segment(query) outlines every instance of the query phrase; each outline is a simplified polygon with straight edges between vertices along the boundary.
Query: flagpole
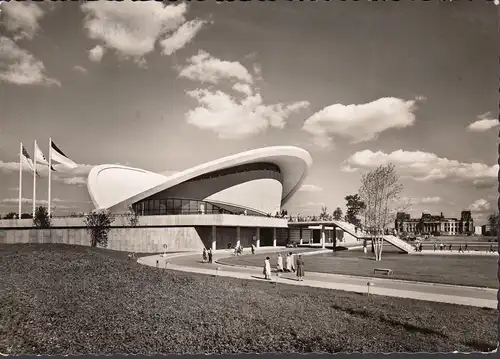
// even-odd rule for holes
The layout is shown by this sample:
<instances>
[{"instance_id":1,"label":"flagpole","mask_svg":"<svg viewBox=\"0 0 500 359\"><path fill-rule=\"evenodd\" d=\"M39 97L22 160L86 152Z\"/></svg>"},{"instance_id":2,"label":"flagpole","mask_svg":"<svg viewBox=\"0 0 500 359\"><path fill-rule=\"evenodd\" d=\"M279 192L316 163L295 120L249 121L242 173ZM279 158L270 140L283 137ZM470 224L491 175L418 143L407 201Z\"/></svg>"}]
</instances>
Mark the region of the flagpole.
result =
<instances>
[{"instance_id":1,"label":"flagpole","mask_svg":"<svg viewBox=\"0 0 500 359\"><path fill-rule=\"evenodd\" d=\"M37 151L37 143L35 139L34 146L34 153L33 151L34 157L33 155L34 159L33 180L33 218L35 218L36 202L36 177L37 157L36 155Z\"/></svg>"},{"instance_id":2,"label":"flagpole","mask_svg":"<svg viewBox=\"0 0 500 359\"><path fill-rule=\"evenodd\" d=\"M22 218L21 217L22 203L22 163L23 165L22 156L23 156L22 152L23 146L21 141L20 146L20 150L19 169L19 194L18 213L18 219Z\"/></svg>"},{"instance_id":3,"label":"flagpole","mask_svg":"<svg viewBox=\"0 0 500 359\"><path fill-rule=\"evenodd\" d=\"M49 218L51 214L51 183L52 163L52 141L50 137L49 138L49 160L48 158L49 163L49 167L48 186L48 209L47 207Z\"/></svg>"}]
</instances>

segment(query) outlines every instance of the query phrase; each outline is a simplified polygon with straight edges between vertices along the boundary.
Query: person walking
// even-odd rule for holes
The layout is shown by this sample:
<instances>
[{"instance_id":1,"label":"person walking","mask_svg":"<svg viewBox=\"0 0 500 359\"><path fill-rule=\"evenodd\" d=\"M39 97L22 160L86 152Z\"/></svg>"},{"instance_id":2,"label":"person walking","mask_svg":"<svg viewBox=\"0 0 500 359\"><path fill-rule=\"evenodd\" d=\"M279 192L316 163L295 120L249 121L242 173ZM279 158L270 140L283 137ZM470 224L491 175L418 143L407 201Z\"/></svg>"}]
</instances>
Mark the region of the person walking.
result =
<instances>
[{"instance_id":1,"label":"person walking","mask_svg":"<svg viewBox=\"0 0 500 359\"><path fill-rule=\"evenodd\" d=\"M282 253L278 253L277 260L277 270L278 272L282 272L284 271L283 264L283 258L281 254Z\"/></svg>"},{"instance_id":2,"label":"person walking","mask_svg":"<svg viewBox=\"0 0 500 359\"><path fill-rule=\"evenodd\" d=\"M452 245L450 242L449 246L449 250L451 253L452 249Z\"/></svg>"},{"instance_id":3,"label":"person walking","mask_svg":"<svg viewBox=\"0 0 500 359\"><path fill-rule=\"evenodd\" d=\"M208 253L208 263L212 263L213 257L212 250L213 249L209 248Z\"/></svg>"},{"instance_id":4,"label":"person walking","mask_svg":"<svg viewBox=\"0 0 500 359\"><path fill-rule=\"evenodd\" d=\"M304 266L304 261L302 255L299 255L297 260L296 273L299 281L303 281L304 273L305 275Z\"/></svg>"},{"instance_id":5,"label":"person walking","mask_svg":"<svg viewBox=\"0 0 500 359\"><path fill-rule=\"evenodd\" d=\"M255 247L253 243L252 242L251 249L251 253L254 254L255 254Z\"/></svg>"},{"instance_id":6,"label":"person walking","mask_svg":"<svg viewBox=\"0 0 500 359\"><path fill-rule=\"evenodd\" d=\"M488 251L493 252L494 252L493 245L494 244L490 244L490 250Z\"/></svg>"},{"instance_id":7,"label":"person walking","mask_svg":"<svg viewBox=\"0 0 500 359\"><path fill-rule=\"evenodd\" d=\"M462 244L459 245L458 253L463 253L463 251Z\"/></svg>"},{"instance_id":8,"label":"person walking","mask_svg":"<svg viewBox=\"0 0 500 359\"><path fill-rule=\"evenodd\" d=\"M465 251L469 252L468 248L468 244L466 242L464 250Z\"/></svg>"},{"instance_id":9,"label":"person walking","mask_svg":"<svg viewBox=\"0 0 500 359\"><path fill-rule=\"evenodd\" d=\"M435 241L433 246L434 252L437 250L437 244Z\"/></svg>"},{"instance_id":10,"label":"person walking","mask_svg":"<svg viewBox=\"0 0 500 359\"><path fill-rule=\"evenodd\" d=\"M440 251L443 251L443 243L440 243Z\"/></svg>"},{"instance_id":11,"label":"person walking","mask_svg":"<svg viewBox=\"0 0 500 359\"><path fill-rule=\"evenodd\" d=\"M271 272L270 257L266 257L264 264L263 273L265 277L266 280L270 280L271 278Z\"/></svg>"},{"instance_id":12,"label":"person walking","mask_svg":"<svg viewBox=\"0 0 500 359\"><path fill-rule=\"evenodd\" d=\"M205 247L204 246L202 255L203 261L203 263L206 263L207 261L207 251Z\"/></svg>"}]
</instances>

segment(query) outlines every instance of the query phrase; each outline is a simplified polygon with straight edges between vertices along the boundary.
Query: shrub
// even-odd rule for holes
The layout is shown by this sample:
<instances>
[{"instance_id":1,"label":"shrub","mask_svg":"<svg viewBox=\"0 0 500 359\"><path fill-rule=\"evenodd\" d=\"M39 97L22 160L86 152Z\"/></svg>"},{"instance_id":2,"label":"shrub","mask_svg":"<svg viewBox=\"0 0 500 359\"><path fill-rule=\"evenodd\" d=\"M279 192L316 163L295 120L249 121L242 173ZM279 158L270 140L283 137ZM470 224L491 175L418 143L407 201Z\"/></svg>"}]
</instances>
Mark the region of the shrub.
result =
<instances>
[{"instance_id":1,"label":"shrub","mask_svg":"<svg viewBox=\"0 0 500 359\"><path fill-rule=\"evenodd\" d=\"M99 211L90 213L85 217L84 222L91 237L91 247L96 247L98 243L102 247L107 247L108 234L111 228L111 225L116 218L107 210L102 210L104 211Z\"/></svg>"},{"instance_id":2,"label":"shrub","mask_svg":"<svg viewBox=\"0 0 500 359\"><path fill-rule=\"evenodd\" d=\"M48 214L48 211L46 207L41 206L35 209L35 215L33 219L33 220L35 227L42 229L50 228L51 224L51 222L50 218Z\"/></svg>"},{"instance_id":3,"label":"shrub","mask_svg":"<svg viewBox=\"0 0 500 359\"><path fill-rule=\"evenodd\" d=\"M10 212L4 216L4 219L16 219L17 217L17 213L15 212Z\"/></svg>"}]
</instances>

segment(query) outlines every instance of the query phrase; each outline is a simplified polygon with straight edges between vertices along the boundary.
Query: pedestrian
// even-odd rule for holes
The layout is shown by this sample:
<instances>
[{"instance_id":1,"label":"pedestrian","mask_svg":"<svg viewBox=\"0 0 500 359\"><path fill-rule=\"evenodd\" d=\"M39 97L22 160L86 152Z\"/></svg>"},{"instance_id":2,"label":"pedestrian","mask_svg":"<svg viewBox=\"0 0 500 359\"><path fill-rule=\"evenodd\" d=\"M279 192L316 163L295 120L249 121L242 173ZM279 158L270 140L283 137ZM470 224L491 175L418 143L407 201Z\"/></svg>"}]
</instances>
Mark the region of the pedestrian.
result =
<instances>
[{"instance_id":1,"label":"pedestrian","mask_svg":"<svg viewBox=\"0 0 500 359\"><path fill-rule=\"evenodd\" d=\"M490 244L490 252L494 252L493 245L494 244Z\"/></svg>"},{"instance_id":2,"label":"pedestrian","mask_svg":"<svg viewBox=\"0 0 500 359\"><path fill-rule=\"evenodd\" d=\"M468 248L468 244L466 242L465 247L465 251L469 252Z\"/></svg>"},{"instance_id":3,"label":"pedestrian","mask_svg":"<svg viewBox=\"0 0 500 359\"><path fill-rule=\"evenodd\" d=\"M255 254L255 247L253 243L252 242L251 249L251 253L254 254Z\"/></svg>"},{"instance_id":4,"label":"pedestrian","mask_svg":"<svg viewBox=\"0 0 500 359\"><path fill-rule=\"evenodd\" d=\"M282 272L284 271L283 264L283 258L281 254L282 253L278 253L277 260L277 270L278 272Z\"/></svg>"},{"instance_id":5,"label":"pedestrian","mask_svg":"<svg viewBox=\"0 0 500 359\"><path fill-rule=\"evenodd\" d=\"M440 243L440 251L443 251L443 243Z\"/></svg>"},{"instance_id":6,"label":"pedestrian","mask_svg":"<svg viewBox=\"0 0 500 359\"><path fill-rule=\"evenodd\" d=\"M266 280L270 280L271 278L271 273L270 258L268 257L266 257L264 265L263 272L264 275Z\"/></svg>"},{"instance_id":7,"label":"pedestrian","mask_svg":"<svg viewBox=\"0 0 500 359\"><path fill-rule=\"evenodd\" d=\"M422 252L423 247L423 243L420 243L419 246L419 252Z\"/></svg>"},{"instance_id":8,"label":"pedestrian","mask_svg":"<svg viewBox=\"0 0 500 359\"><path fill-rule=\"evenodd\" d=\"M459 253L463 253L462 243L461 245L460 243L458 251Z\"/></svg>"},{"instance_id":9,"label":"pedestrian","mask_svg":"<svg viewBox=\"0 0 500 359\"><path fill-rule=\"evenodd\" d=\"M208 250L208 263L212 263L213 257L212 250L210 247Z\"/></svg>"},{"instance_id":10,"label":"pedestrian","mask_svg":"<svg viewBox=\"0 0 500 359\"><path fill-rule=\"evenodd\" d=\"M451 253L452 249L452 245L450 242L449 246L449 250Z\"/></svg>"},{"instance_id":11,"label":"pedestrian","mask_svg":"<svg viewBox=\"0 0 500 359\"><path fill-rule=\"evenodd\" d=\"M286 254L285 263L284 273L285 272L290 272L291 270L291 258L290 254Z\"/></svg>"},{"instance_id":12,"label":"pedestrian","mask_svg":"<svg viewBox=\"0 0 500 359\"><path fill-rule=\"evenodd\" d=\"M204 246L202 255L203 261L203 263L206 263L207 261L207 251L205 247Z\"/></svg>"},{"instance_id":13,"label":"pedestrian","mask_svg":"<svg viewBox=\"0 0 500 359\"><path fill-rule=\"evenodd\" d=\"M437 244L435 241L433 246L434 252L437 250Z\"/></svg>"},{"instance_id":14,"label":"pedestrian","mask_svg":"<svg viewBox=\"0 0 500 359\"><path fill-rule=\"evenodd\" d=\"M302 255L299 255L297 261L297 269L296 273L299 281L303 281L304 273L305 275L304 266L304 261Z\"/></svg>"}]
</instances>

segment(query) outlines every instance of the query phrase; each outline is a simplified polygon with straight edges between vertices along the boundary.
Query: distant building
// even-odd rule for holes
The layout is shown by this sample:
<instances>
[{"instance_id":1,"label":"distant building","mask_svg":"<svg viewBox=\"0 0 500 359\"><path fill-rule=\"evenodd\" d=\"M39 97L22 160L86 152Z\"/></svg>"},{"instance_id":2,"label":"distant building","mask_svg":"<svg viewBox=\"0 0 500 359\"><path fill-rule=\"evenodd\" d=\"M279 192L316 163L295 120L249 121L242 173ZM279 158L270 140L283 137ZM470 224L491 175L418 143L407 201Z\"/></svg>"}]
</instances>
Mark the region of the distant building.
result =
<instances>
[{"instance_id":1,"label":"distant building","mask_svg":"<svg viewBox=\"0 0 500 359\"><path fill-rule=\"evenodd\" d=\"M477 235L482 235L482 226L475 226L475 230L474 234Z\"/></svg>"},{"instance_id":2,"label":"distant building","mask_svg":"<svg viewBox=\"0 0 500 359\"><path fill-rule=\"evenodd\" d=\"M493 227L491 225L487 224L481 226L481 235L485 236L489 236L492 235L493 229Z\"/></svg>"},{"instance_id":3,"label":"distant building","mask_svg":"<svg viewBox=\"0 0 500 359\"><path fill-rule=\"evenodd\" d=\"M474 233L474 225L472 216L470 211L462 211L460 219L454 218L446 218L441 211L441 215L432 215L428 213L422 213L421 218L411 218L410 214L402 212L398 213L396 218L395 225L396 230L400 233L419 234L429 234L452 235L470 234Z\"/></svg>"}]
</instances>

